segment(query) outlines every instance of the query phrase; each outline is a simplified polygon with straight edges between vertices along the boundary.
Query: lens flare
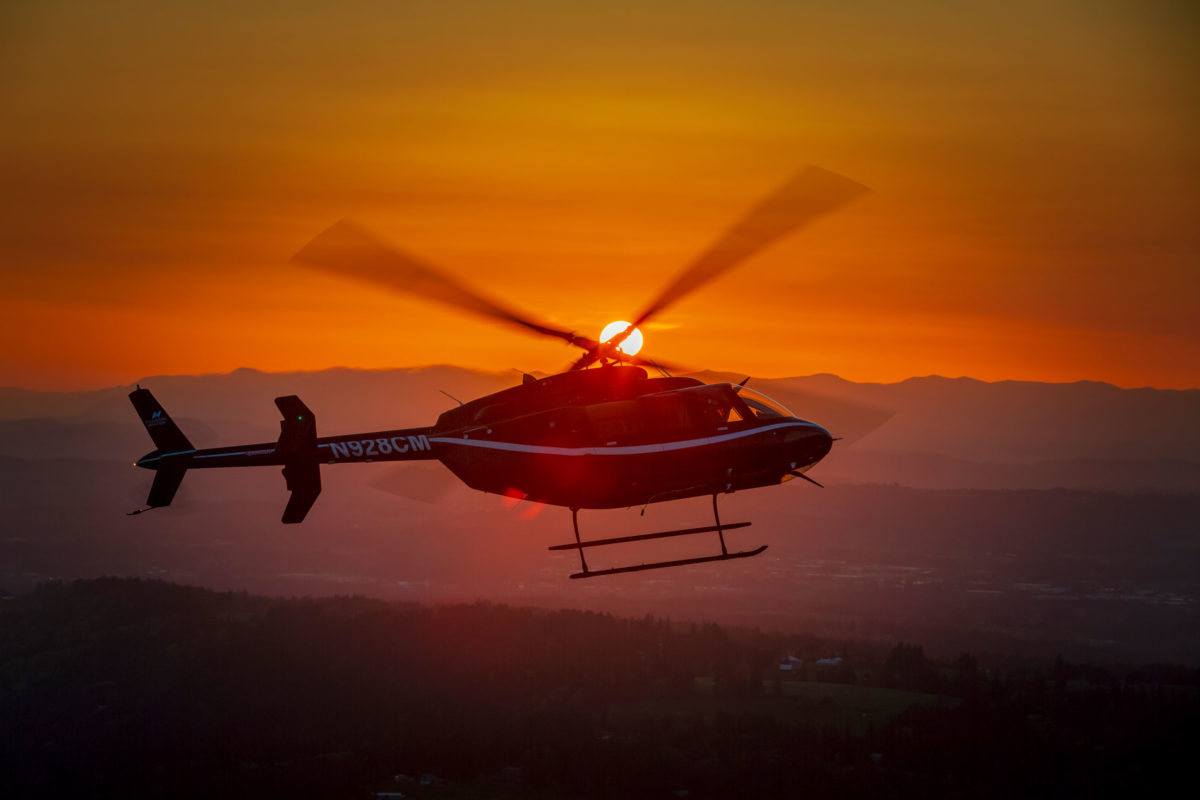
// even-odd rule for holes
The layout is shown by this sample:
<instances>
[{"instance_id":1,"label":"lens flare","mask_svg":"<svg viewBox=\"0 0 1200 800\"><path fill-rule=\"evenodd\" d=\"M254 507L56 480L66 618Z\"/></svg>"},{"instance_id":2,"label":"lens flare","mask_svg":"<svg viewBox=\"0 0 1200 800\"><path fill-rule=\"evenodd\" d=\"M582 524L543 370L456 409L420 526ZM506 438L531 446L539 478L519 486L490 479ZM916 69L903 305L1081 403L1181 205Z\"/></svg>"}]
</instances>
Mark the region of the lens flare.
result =
<instances>
[{"instance_id":1,"label":"lens flare","mask_svg":"<svg viewBox=\"0 0 1200 800\"><path fill-rule=\"evenodd\" d=\"M503 492L502 499L502 504L505 509L512 509L522 502L527 496L524 491L510 487Z\"/></svg>"},{"instance_id":2,"label":"lens flare","mask_svg":"<svg viewBox=\"0 0 1200 800\"><path fill-rule=\"evenodd\" d=\"M639 352L643 344L643 336L639 329L635 328L625 340L618 346L619 350L628 355L633 355ZM628 328L630 323L626 321L616 321L607 325L603 330L600 336L600 341L605 342Z\"/></svg>"}]
</instances>

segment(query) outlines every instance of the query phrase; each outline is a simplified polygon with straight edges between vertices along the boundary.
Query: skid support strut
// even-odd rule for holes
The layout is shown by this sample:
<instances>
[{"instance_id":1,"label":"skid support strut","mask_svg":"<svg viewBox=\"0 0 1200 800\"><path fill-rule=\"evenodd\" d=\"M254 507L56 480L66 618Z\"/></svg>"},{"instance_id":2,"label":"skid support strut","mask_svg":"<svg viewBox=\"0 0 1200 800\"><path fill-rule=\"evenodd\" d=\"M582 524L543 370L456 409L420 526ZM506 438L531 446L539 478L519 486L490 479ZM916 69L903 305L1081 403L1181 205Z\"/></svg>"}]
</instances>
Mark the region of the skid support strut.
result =
<instances>
[{"instance_id":1,"label":"skid support strut","mask_svg":"<svg viewBox=\"0 0 1200 800\"><path fill-rule=\"evenodd\" d=\"M584 554L583 543L581 542L578 523L578 508L572 508L572 521L576 544L581 562L581 566L582 574L587 574L589 571Z\"/></svg>"},{"instance_id":2,"label":"skid support strut","mask_svg":"<svg viewBox=\"0 0 1200 800\"><path fill-rule=\"evenodd\" d=\"M717 493L712 494L712 504L716 530L719 538L722 555L727 555L728 553L723 535L723 531L719 517L717 501Z\"/></svg>"},{"instance_id":3,"label":"skid support strut","mask_svg":"<svg viewBox=\"0 0 1200 800\"><path fill-rule=\"evenodd\" d=\"M575 541L548 547L551 551L578 550L581 562L581 571L569 576L574 579L648 570L749 557L760 554L766 549L765 545L752 550L730 553L724 539L724 532L747 527L752 523L744 522L721 524L717 507L717 497L715 493L712 500L715 525L587 541L581 539L578 523L578 508L572 508L572 523ZM584 548L643 541L654 539L683 536L717 531L721 551L718 555L624 566L601 570L589 570L584 554Z\"/></svg>"}]
</instances>

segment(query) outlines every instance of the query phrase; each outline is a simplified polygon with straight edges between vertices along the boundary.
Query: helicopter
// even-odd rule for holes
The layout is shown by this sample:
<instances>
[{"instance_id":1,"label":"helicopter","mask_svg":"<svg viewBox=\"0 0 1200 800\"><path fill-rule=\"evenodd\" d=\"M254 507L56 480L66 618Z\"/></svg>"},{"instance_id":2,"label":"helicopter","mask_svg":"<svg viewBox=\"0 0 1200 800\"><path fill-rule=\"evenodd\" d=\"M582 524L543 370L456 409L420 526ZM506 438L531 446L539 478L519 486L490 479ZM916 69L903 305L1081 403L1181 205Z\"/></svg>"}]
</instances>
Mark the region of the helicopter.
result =
<instances>
[{"instance_id":1,"label":"helicopter","mask_svg":"<svg viewBox=\"0 0 1200 800\"><path fill-rule=\"evenodd\" d=\"M564 372L540 378L524 373L520 384L448 409L431 426L318 437L315 414L294 394L274 399L282 418L278 441L197 450L150 392L139 385L129 396L156 448L134 463L156 473L143 512L170 505L188 469L280 466L290 495L281 522L302 523L321 491L320 465L393 461L438 460L469 488L570 509L574 540L548 549L577 551L581 569L568 577L578 579L757 556L766 546L731 552L724 533L749 526L750 522L722 523L718 508L719 495L801 479L820 485L805 473L829 453L835 438L823 426L803 419L743 382L706 384L695 378L670 374L671 365L639 355L640 327L677 301L806 224L838 208L866 191L861 184L824 169L809 165L761 201L680 272L632 321L616 323L597 339L552 326L495 301L427 263L386 244L345 219L313 238L291 261L400 293L422 297L540 336L558 338L584 351ZM703 496L712 498L713 525L601 539L581 538L579 510L630 507ZM716 532L719 553L689 558L590 570L585 556L588 548Z\"/></svg>"}]
</instances>

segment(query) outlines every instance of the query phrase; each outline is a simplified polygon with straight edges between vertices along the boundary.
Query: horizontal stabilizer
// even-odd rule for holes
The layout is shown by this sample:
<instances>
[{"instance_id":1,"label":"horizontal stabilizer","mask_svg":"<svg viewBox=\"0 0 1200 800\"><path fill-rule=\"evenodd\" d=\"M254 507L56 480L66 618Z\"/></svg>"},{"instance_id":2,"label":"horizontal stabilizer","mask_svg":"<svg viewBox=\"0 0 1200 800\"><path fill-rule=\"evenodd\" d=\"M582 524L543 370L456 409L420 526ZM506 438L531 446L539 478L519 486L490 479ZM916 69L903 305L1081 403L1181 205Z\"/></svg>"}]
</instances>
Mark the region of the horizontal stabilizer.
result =
<instances>
[{"instance_id":1,"label":"horizontal stabilizer","mask_svg":"<svg viewBox=\"0 0 1200 800\"><path fill-rule=\"evenodd\" d=\"M303 521L321 492L320 468L317 458L316 427L315 416L296 395L276 397L275 402L282 416L280 437L276 446L276 452L288 459L282 471L291 495L282 517L282 522L286 524L297 524Z\"/></svg>"},{"instance_id":2,"label":"horizontal stabilizer","mask_svg":"<svg viewBox=\"0 0 1200 800\"><path fill-rule=\"evenodd\" d=\"M277 397L275 402L283 418L280 423L282 432L275 450L282 455L316 453L316 427L315 416L296 395Z\"/></svg>"},{"instance_id":3,"label":"horizontal stabilizer","mask_svg":"<svg viewBox=\"0 0 1200 800\"><path fill-rule=\"evenodd\" d=\"M319 464L314 460L289 464L282 470L291 495L282 517L282 522L286 524L296 524L302 522L315 502L321 491L320 471Z\"/></svg>"}]
</instances>

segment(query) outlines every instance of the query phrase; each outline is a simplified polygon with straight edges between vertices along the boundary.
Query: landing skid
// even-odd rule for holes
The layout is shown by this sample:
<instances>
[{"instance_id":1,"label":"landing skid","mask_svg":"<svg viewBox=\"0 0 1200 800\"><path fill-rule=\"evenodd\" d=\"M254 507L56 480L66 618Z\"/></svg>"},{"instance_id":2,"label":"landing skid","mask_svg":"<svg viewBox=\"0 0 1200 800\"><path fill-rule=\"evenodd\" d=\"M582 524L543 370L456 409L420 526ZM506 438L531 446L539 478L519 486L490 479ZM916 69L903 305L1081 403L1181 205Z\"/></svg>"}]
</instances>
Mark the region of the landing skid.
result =
<instances>
[{"instance_id":1,"label":"landing skid","mask_svg":"<svg viewBox=\"0 0 1200 800\"><path fill-rule=\"evenodd\" d=\"M717 525L685 529L597 540L582 541L577 543L568 543L547 547L552 551L571 550L575 549L639 541L688 535L709 532L733 530L750 526L751 522L739 522L718 527Z\"/></svg>"},{"instance_id":2,"label":"landing skid","mask_svg":"<svg viewBox=\"0 0 1200 800\"><path fill-rule=\"evenodd\" d=\"M768 546L764 545L753 550L702 557L619 567L601 570L594 570L575 573L568 576L572 579L584 578L647 570L658 569L702 563L751 557L759 554L766 550Z\"/></svg>"},{"instance_id":3,"label":"landing skid","mask_svg":"<svg viewBox=\"0 0 1200 800\"><path fill-rule=\"evenodd\" d=\"M748 527L751 522L721 524L717 507L717 495L713 494L712 500L715 525L587 541L581 540L578 523L578 508L571 508L575 542L550 546L550 551L578 550L581 562L581 571L570 575L571 579L584 578L673 567L751 557L766 551L766 544L756 549L731 553L727 549L723 535L725 531ZM720 554L684 559L624 566L600 570L589 570L584 553L585 548L705 533L717 531L721 550Z\"/></svg>"}]
</instances>

